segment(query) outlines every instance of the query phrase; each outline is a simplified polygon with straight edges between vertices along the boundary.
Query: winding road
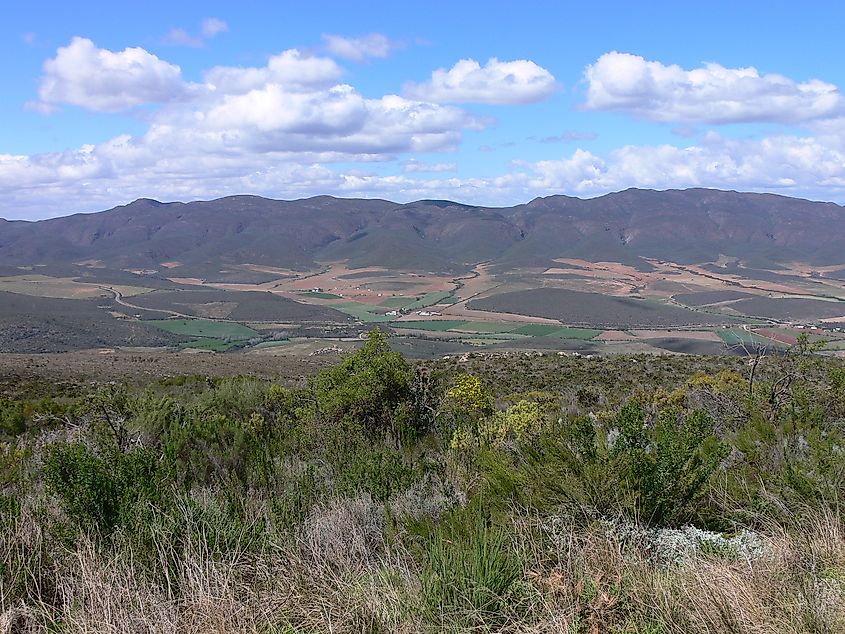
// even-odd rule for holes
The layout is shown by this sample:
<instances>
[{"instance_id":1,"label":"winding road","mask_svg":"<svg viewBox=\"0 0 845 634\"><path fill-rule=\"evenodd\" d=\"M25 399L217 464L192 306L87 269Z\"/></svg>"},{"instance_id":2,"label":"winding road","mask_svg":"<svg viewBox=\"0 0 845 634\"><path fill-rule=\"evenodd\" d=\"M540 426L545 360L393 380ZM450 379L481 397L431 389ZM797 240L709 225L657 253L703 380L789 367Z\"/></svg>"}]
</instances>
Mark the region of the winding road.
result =
<instances>
[{"instance_id":1,"label":"winding road","mask_svg":"<svg viewBox=\"0 0 845 634\"><path fill-rule=\"evenodd\" d=\"M117 304L134 310L163 313L172 316L185 319L196 319L196 315L189 315L166 309L148 308L132 304L124 300L122 293L118 290L108 286L98 285L99 288L111 292L114 296L113 298ZM221 321L228 321L226 320L218 320Z\"/></svg>"}]
</instances>

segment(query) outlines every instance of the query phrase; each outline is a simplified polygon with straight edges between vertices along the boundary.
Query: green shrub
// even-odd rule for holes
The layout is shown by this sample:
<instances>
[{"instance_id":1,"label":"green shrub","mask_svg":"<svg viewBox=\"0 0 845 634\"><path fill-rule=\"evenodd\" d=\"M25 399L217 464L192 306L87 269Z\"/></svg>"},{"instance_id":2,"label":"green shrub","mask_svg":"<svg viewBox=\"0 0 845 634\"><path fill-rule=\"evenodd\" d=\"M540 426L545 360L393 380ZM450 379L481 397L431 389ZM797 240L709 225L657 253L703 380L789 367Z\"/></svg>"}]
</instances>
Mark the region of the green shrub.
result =
<instances>
[{"instance_id":1,"label":"green shrub","mask_svg":"<svg viewBox=\"0 0 845 634\"><path fill-rule=\"evenodd\" d=\"M487 417L477 421L470 427L460 427L453 432L449 447L456 450L463 451L471 448L489 446L501 448L512 442L522 441L530 436L539 434L542 430L544 422L543 412L540 404L533 401L521 400L504 411L498 411Z\"/></svg>"},{"instance_id":2,"label":"green shrub","mask_svg":"<svg viewBox=\"0 0 845 634\"><path fill-rule=\"evenodd\" d=\"M812 415L805 417L798 412L779 422L772 421L761 412L739 430L733 439L736 455L725 478L726 506L739 512L743 521L752 521L759 515L787 520L800 508L840 508L845 495L845 434L840 426Z\"/></svg>"},{"instance_id":3,"label":"green shrub","mask_svg":"<svg viewBox=\"0 0 845 634\"><path fill-rule=\"evenodd\" d=\"M383 503L394 493L404 490L410 486L420 475L414 467L406 463L400 452L386 448L377 448L363 447L343 464L334 465L335 475L335 485L338 491L345 495L353 495L359 492L369 493L372 498Z\"/></svg>"},{"instance_id":4,"label":"green shrub","mask_svg":"<svg viewBox=\"0 0 845 634\"><path fill-rule=\"evenodd\" d=\"M274 495L269 501L269 509L275 527L281 532L292 532L301 525L314 505L322 498L328 494L328 488L318 475L317 467L313 464L306 464L296 473L290 473L281 486L277 487Z\"/></svg>"},{"instance_id":5,"label":"green shrub","mask_svg":"<svg viewBox=\"0 0 845 634\"><path fill-rule=\"evenodd\" d=\"M155 442L160 440L162 436L174 428L182 426L186 423L187 408L175 399L169 396L158 396L148 392L136 399L132 405L132 417L134 425L146 436Z\"/></svg>"},{"instance_id":6,"label":"green shrub","mask_svg":"<svg viewBox=\"0 0 845 634\"><path fill-rule=\"evenodd\" d=\"M5 398L0 398L0 437L5 436L16 436L24 432L26 428L27 417L24 411L24 405L21 401Z\"/></svg>"},{"instance_id":7,"label":"green shrub","mask_svg":"<svg viewBox=\"0 0 845 634\"><path fill-rule=\"evenodd\" d=\"M12 398L0 397L0 438L19 436L30 430L37 431L41 429L52 427L61 422L63 417L76 407L74 403L62 403L50 398L43 398L39 400L20 400Z\"/></svg>"},{"instance_id":8,"label":"green shrub","mask_svg":"<svg viewBox=\"0 0 845 634\"><path fill-rule=\"evenodd\" d=\"M448 400L454 409L471 418L487 416L493 412L494 406L493 396L489 390L478 377L463 372L455 378L455 384L446 394Z\"/></svg>"},{"instance_id":9,"label":"green shrub","mask_svg":"<svg viewBox=\"0 0 845 634\"><path fill-rule=\"evenodd\" d=\"M645 427L641 411L628 406L622 411L617 419L621 434L611 453L623 456L630 475L636 514L642 522L659 526L676 526L702 517L701 510L708 483L728 451L713 435L713 422L704 412L696 411L685 414L675 408L661 411L652 431Z\"/></svg>"},{"instance_id":10,"label":"green shrub","mask_svg":"<svg viewBox=\"0 0 845 634\"><path fill-rule=\"evenodd\" d=\"M174 462L178 476L184 488L188 489L194 485L236 485L244 486L254 481L259 472L254 469L254 457L260 450L260 440L249 420L245 422L220 413L207 413L186 417L182 425L170 427L161 440L165 455Z\"/></svg>"},{"instance_id":11,"label":"green shrub","mask_svg":"<svg viewBox=\"0 0 845 634\"><path fill-rule=\"evenodd\" d=\"M642 406L636 401L622 408L614 418L606 422L588 417L577 417L561 429L552 429L542 435L536 446L525 445L516 459L493 453L485 454L482 461L492 490L507 499L515 499L528 506L551 514L562 508L588 518L612 516L621 513L650 525L672 526L694 521L707 521L709 508L704 500L710 483L728 449L713 436L712 422L704 412L684 412L674 409L663 410L652 425L648 423Z\"/></svg>"},{"instance_id":12,"label":"green shrub","mask_svg":"<svg viewBox=\"0 0 845 634\"><path fill-rule=\"evenodd\" d=\"M414 374L410 365L400 354L391 350L385 334L378 330L372 330L362 348L346 358L338 365L322 371L313 379L311 386L315 396L318 416L329 424L347 420L357 422L367 434L376 437L389 433L397 442L405 432L404 426L416 427L422 420L407 416L404 406L414 403L412 390Z\"/></svg>"},{"instance_id":13,"label":"green shrub","mask_svg":"<svg viewBox=\"0 0 845 634\"><path fill-rule=\"evenodd\" d=\"M198 412L211 413L217 415L222 415L241 420L245 420L265 402L269 388L266 382L250 377L232 377L218 380L214 382L212 387L198 395L192 404L192 409Z\"/></svg>"},{"instance_id":14,"label":"green shrub","mask_svg":"<svg viewBox=\"0 0 845 634\"><path fill-rule=\"evenodd\" d=\"M788 596L777 605L802 605L842 580L841 529L845 496L845 371L840 360L760 359L753 387L735 371L748 372L741 359L640 357L588 358L512 355L497 360L483 355L413 366L390 351L383 334L375 332L360 351L296 389L248 378L169 380L139 393L113 385L75 403L11 399L0 402L0 610L21 604L76 618L89 604L67 593L91 555L116 575L163 599L164 611L181 619L201 588L247 615L245 628L263 631L247 618L266 597L272 622L361 631L524 631L557 625L579 631L655 632L688 625L673 612L689 591L686 568L665 568L660 554L636 535L676 536L708 527L731 533L740 523L759 528L759 543L782 547L793 573L778 567L764 598ZM720 560L732 570L746 560L742 551L708 540L694 550L690 583ZM657 588L666 595L662 609L638 599ZM779 594L782 580L799 590L790 596ZM816 631L840 631L819 619ZM754 569L766 580L768 558ZM286 600L292 588L303 607ZM97 579L90 579L92 596L101 590ZM435 418L443 435L428 433ZM81 532L96 536L93 550ZM806 544L793 540L804 529Z\"/></svg>"},{"instance_id":15,"label":"green shrub","mask_svg":"<svg viewBox=\"0 0 845 634\"><path fill-rule=\"evenodd\" d=\"M138 507L147 504L160 505L168 502L170 494L171 471L155 451L142 447L137 447L125 452L108 449L99 454L83 443L58 443L49 450L43 468L43 476L49 491L58 497L65 512L80 530L93 529L102 534L108 534L118 527L131 527L136 523Z\"/></svg>"}]
</instances>

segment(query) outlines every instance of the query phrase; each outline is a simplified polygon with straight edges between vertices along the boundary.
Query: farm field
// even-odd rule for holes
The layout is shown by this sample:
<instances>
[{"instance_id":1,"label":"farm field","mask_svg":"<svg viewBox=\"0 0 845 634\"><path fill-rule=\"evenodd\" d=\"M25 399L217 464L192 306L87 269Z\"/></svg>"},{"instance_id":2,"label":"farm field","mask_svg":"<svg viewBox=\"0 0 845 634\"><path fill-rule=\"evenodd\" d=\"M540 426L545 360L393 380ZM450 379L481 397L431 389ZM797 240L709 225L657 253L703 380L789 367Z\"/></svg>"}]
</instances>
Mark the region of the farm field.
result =
<instances>
[{"instance_id":1,"label":"farm field","mask_svg":"<svg viewBox=\"0 0 845 634\"><path fill-rule=\"evenodd\" d=\"M755 297L748 299L744 299L730 304L731 308L749 316L765 317L782 320L811 321L823 318L831 318L842 317L845 321L845 302L831 301L816 299L782 298Z\"/></svg>"},{"instance_id":2,"label":"farm field","mask_svg":"<svg viewBox=\"0 0 845 634\"><path fill-rule=\"evenodd\" d=\"M719 342L707 340L678 337L660 337L658 338L646 339L645 343L654 348L680 354L710 355L723 354L725 351L725 346Z\"/></svg>"},{"instance_id":3,"label":"farm field","mask_svg":"<svg viewBox=\"0 0 845 634\"><path fill-rule=\"evenodd\" d=\"M332 308L347 314L360 321L366 323L382 323L391 321L395 318L381 313L372 312L372 306L355 302L344 302L346 303L331 304Z\"/></svg>"},{"instance_id":4,"label":"farm field","mask_svg":"<svg viewBox=\"0 0 845 634\"><path fill-rule=\"evenodd\" d=\"M739 346L743 345L750 346L766 346L777 347L781 345L773 340L755 333L743 330L731 329L718 331L718 335L728 347Z\"/></svg>"},{"instance_id":5,"label":"farm field","mask_svg":"<svg viewBox=\"0 0 845 634\"><path fill-rule=\"evenodd\" d=\"M468 308L482 311L515 313L556 319L566 324L613 327L712 325L733 322L733 318L700 313L650 301L554 288L547 288L504 293L468 302Z\"/></svg>"},{"instance_id":6,"label":"farm field","mask_svg":"<svg viewBox=\"0 0 845 634\"><path fill-rule=\"evenodd\" d=\"M185 343L180 346L182 350L206 350L214 352L226 352L238 347L238 342L229 340L210 338L199 338Z\"/></svg>"},{"instance_id":7,"label":"farm field","mask_svg":"<svg viewBox=\"0 0 845 634\"><path fill-rule=\"evenodd\" d=\"M174 334L192 337L201 337L215 339L245 340L259 335L256 331L241 324L232 322L225 322L202 319L170 319L166 320L150 320L145 323Z\"/></svg>"},{"instance_id":8,"label":"farm field","mask_svg":"<svg viewBox=\"0 0 845 634\"><path fill-rule=\"evenodd\" d=\"M468 322L461 320L435 320L431 321L425 320L414 320L412 321L399 321L390 323L391 327L399 328L420 330L445 331L456 329L460 329L466 326Z\"/></svg>"},{"instance_id":9,"label":"farm field","mask_svg":"<svg viewBox=\"0 0 845 634\"><path fill-rule=\"evenodd\" d=\"M275 342L273 337L355 337L367 327L378 325L405 339L405 351L429 338L461 346L566 349L585 341L606 355L630 350L660 353L723 353L742 341L764 345L789 345L798 332L772 333L795 322L827 324L830 353L842 352L833 328L845 314L845 305L832 298L845 290L845 283L808 267L766 272L755 279L742 277L761 271L728 263L682 264L649 260L640 265L561 259L553 268L502 270L480 264L458 277L375 268L351 269L343 262L328 263L314 271L294 271L238 265L226 267L227 282L184 277L160 279L122 272L108 285L109 272L95 267L73 277L48 268L13 276L15 269L3 268L0 284L16 290L9 297L67 296L71 302L96 302L105 337L83 338L69 334L63 338L95 346L157 341L164 345L224 352L257 337L256 349L269 353L289 349ZM11 349L35 345L18 335L8 340ZM136 279L148 279L150 288L122 282ZM36 326L38 333L56 333L55 327ZM138 334L126 337L115 334L135 327ZM427 310L438 314L435 318L418 314ZM734 326L726 334L721 326Z\"/></svg>"},{"instance_id":10,"label":"farm field","mask_svg":"<svg viewBox=\"0 0 845 634\"><path fill-rule=\"evenodd\" d=\"M312 291L307 291L302 293L307 297L321 299L326 299L331 300L342 299L342 296L331 293Z\"/></svg>"},{"instance_id":11,"label":"farm field","mask_svg":"<svg viewBox=\"0 0 845 634\"><path fill-rule=\"evenodd\" d=\"M47 353L114 346L175 346L184 339L160 330L142 322L126 319L118 319L111 315L113 305L106 299L67 299L40 297L0 291L0 352L32 352Z\"/></svg>"},{"instance_id":12,"label":"farm field","mask_svg":"<svg viewBox=\"0 0 845 634\"><path fill-rule=\"evenodd\" d=\"M548 334L548 336L567 339L592 340L602 333L602 331L593 329L564 327L553 331Z\"/></svg>"},{"instance_id":13,"label":"farm field","mask_svg":"<svg viewBox=\"0 0 845 634\"><path fill-rule=\"evenodd\" d=\"M447 299L452 295L452 291L439 291L437 292L427 293L421 299L411 302L403 307L407 310L416 310L435 305Z\"/></svg>"},{"instance_id":14,"label":"farm field","mask_svg":"<svg viewBox=\"0 0 845 634\"><path fill-rule=\"evenodd\" d=\"M729 290L723 291L708 291L692 293L682 293L674 295L673 299L679 303L689 306L694 307L731 301L755 297L751 293Z\"/></svg>"},{"instance_id":15,"label":"farm field","mask_svg":"<svg viewBox=\"0 0 845 634\"><path fill-rule=\"evenodd\" d=\"M389 308L401 308L414 301L410 298L400 297L390 297L379 303L379 305Z\"/></svg>"},{"instance_id":16,"label":"farm field","mask_svg":"<svg viewBox=\"0 0 845 634\"><path fill-rule=\"evenodd\" d=\"M131 299L130 304L151 310L169 312L175 315L184 314L194 317L222 319L243 322L307 322L348 321L347 317L327 306L309 304L269 292L237 291L203 288L177 290L163 290L155 291Z\"/></svg>"},{"instance_id":17,"label":"farm field","mask_svg":"<svg viewBox=\"0 0 845 634\"><path fill-rule=\"evenodd\" d=\"M473 321L466 321L464 325L455 329L463 332L478 333L490 333L495 334L510 333L519 328L521 323L511 322L501 322L491 321L487 322Z\"/></svg>"},{"instance_id":18,"label":"farm field","mask_svg":"<svg viewBox=\"0 0 845 634\"><path fill-rule=\"evenodd\" d=\"M38 297L65 299L90 299L100 297L112 297L113 294L106 289L100 284L79 281L73 278L63 278L37 274L0 277L0 291L10 292ZM125 296L133 296L148 292L152 289L137 286L123 285L108 285L115 289Z\"/></svg>"},{"instance_id":19,"label":"farm field","mask_svg":"<svg viewBox=\"0 0 845 634\"><path fill-rule=\"evenodd\" d=\"M546 336L560 329L558 326L550 324L528 324L519 327L509 332L516 334L520 334L530 336Z\"/></svg>"}]
</instances>

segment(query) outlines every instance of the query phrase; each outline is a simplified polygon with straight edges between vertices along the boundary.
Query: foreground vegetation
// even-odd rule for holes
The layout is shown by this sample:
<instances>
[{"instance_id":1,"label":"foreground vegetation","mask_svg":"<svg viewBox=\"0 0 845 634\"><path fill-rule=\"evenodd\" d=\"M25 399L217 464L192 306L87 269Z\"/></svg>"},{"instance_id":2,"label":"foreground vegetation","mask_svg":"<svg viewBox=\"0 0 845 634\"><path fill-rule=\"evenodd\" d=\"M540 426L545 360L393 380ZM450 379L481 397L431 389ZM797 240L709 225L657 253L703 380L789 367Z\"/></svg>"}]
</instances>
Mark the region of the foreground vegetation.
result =
<instances>
[{"instance_id":1,"label":"foreground vegetation","mask_svg":"<svg viewBox=\"0 0 845 634\"><path fill-rule=\"evenodd\" d=\"M654 358L507 360L474 359L413 366L390 349L383 334L375 330L363 348L306 380L284 384L250 378L175 377L141 388L110 384L70 398L0 399L0 632L378 632L453 631L673 633L845 631L845 367L816 355L805 339L784 355L744 361L687 357L667 361Z\"/></svg>"}]
</instances>

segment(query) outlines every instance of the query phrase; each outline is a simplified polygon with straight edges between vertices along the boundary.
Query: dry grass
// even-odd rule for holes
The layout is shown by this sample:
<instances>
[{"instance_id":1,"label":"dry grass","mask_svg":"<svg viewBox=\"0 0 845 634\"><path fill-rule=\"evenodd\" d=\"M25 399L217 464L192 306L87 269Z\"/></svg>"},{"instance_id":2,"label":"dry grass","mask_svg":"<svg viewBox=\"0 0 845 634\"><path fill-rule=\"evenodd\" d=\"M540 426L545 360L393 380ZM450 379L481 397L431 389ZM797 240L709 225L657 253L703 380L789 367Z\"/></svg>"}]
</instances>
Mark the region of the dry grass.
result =
<instances>
[{"instance_id":1,"label":"dry grass","mask_svg":"<svg viewBox=\"0 0 845 634\"><path fill-rule=\"evenodd\" d=\"M372 566L384 551L384 507L373 502L369 495L362 495L355 498L342 498L319 504L312 509L305 521L302 529L301 550L317 570L324 570L356 572Z\"/></svg>"},{"instance_id":2,"label":"dry grass","mask_svg":"<svg viewBox=\"0 0 845 634\"><path fill-rule=\"evenodd\" d=\"M131 549L99 546L93 539L79 538L71 551L49 544L50 557L28 563L23 554L43 551L45 535L30 512L0 538L0 554L5 564L17 565L32 586L25 603L9 605L0 589L0 634L30 634L57 630L69 634L186 632L192 634L218 633L397 632L439 631L439 627L426 625L421 614L419 568L403 546L385 538L384 507L365 496L330 500L314 508L297 538L281 538L257 551L235 546L224 552L214 546L216 537L198 523L191 528L195 535L179 553L163 541L157 545L162 568L169 566L167 573L152 580L133 559ZM524 581L530 601L520 619L508 622L495 631L520 632L663 634L795 634L845 631L845 524L832 512L805 513L799 528L772 526L765 531L766 555L752 560L703 552L676 565L657 559L608 532L607 527L598 523L586 528L560 521L521 519L514 522L514 544L525 564Z\"/></svg>"},{"instance_id":3,"label":"dry grass","mask_svg":"<svg viewBox=\"0 0 845 634\"><path fill-rule=\"evenodd\" d=\"M191 526L196 537L175 553L173 544L162 541L156 545L164 580L153 581L133 559L130 548L104 548L91 539L80 537L72 551L55 550L53 562L39 571L43 595L52 594L49 604L38 599L39 592L34 590L27 604L9 606L4 598L0 615L0 634L47 632L56 626L68 634L167 633L242 633L402 631L412 594L407 588L414 578L405 565L403 555L389 559L385 549L381 522L381 507L365 497L335 501L317 509L309 517L300 542L281 544L258 554L235 547L224 553L213 547L215 536L204 526ZM9 563L10 545L33 537L34 524L30 518L19 521L17 530L0 538L4 560ZM18 560L21 573L27 573L29 562ZM195 521L185 508L185 522Z\"/></svg>"},{"instance_id":4,"label":"dry grass","mask_svg":"<svg viewBox=\"0 0 845 634\"><path fill-rule=\"evenodd\" d=\"M552 545L556 556L544 559L542 551L535 553L533 577L545 596L544 614L538 627L541 631L576 632L649 632L665 634L790 634L845 631L845 536L841 519L828 512L812 516L792 533L776 527L766 538L768 555L752 561L703 553L680 564L664 564L637 550L632 550L600 528L586 532L559 526L545 537Z\"/></svg>"}]
</instances>

